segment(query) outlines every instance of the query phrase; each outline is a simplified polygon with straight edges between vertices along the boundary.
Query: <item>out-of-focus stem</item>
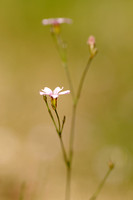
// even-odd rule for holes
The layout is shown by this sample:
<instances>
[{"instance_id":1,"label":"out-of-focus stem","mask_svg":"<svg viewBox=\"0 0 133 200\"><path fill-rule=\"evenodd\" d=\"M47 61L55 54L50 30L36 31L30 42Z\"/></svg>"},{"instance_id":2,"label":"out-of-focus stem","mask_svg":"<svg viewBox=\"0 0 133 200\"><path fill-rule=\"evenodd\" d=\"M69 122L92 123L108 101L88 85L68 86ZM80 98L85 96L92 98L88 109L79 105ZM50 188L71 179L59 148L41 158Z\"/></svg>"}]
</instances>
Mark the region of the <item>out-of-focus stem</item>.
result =
<instances>
[{"instance_id":1,"label":"out-of-focus stem","mask_svg":"<svg viewBox=\"0 0 133 200\"><path fill-rule=\"evenodd\" d=\"M59 136L60 138L60 142L63 154L64 159L66 166L67 168L69 164L66 152L63 141L61 136Z\"/></svg>"},{"instance_id":2,"label":"out-of-focus stem","mask_svg":"<svg viewBox=\"0 0 133 200\"><path fill-rule=\"evenodd\" d=\"M72 117L71 128L70 136L69 145L69 154L70 164L72 164L73 154L73 150L74 136L75 131L74 128L75 130L75 125L76 111L77 105L75 105L77 104L73 105Z\"/></svg>"},{"instance_id":3,"label":"out-of-focus stem","mask_svg":"<svg viewBox=\"0 0 133 200\"><path fill-rule=\"evenodd\" d=\"M56 34L52 34L54 41L55 44L61 59L63 67L64 67L66 74L69 86L73 100L74 102L74 96L75 98L74 94L74 91L72 82L69 71L67 64L66 48L65 44L62 39L60 35L61 34L54 35Z\"/></svg>"},{"instance_id":4,"label":"out-of-focus stem","mask_svg":"<svg viewBox=\"0 0 133 200\"><path fill-rule=\"evenodd\" d=\"M68 166L67 167L66 183L66 189L65 200L70 200L70 193L71 179L71 167L70 162Z\"/></svg>"},{"instance_id":5,"label":"out-of-focus stem","mask_svg":"<svg viewBox=\"0 0 133 200\"><path fill-rule=\"evenodd\" d=\"M105 183L113 168L109 168L105 176L102 181L98 187L96 191L93 195L89 200L96 200L96 199L98 196Z\"/></svg>"}]
</instances>

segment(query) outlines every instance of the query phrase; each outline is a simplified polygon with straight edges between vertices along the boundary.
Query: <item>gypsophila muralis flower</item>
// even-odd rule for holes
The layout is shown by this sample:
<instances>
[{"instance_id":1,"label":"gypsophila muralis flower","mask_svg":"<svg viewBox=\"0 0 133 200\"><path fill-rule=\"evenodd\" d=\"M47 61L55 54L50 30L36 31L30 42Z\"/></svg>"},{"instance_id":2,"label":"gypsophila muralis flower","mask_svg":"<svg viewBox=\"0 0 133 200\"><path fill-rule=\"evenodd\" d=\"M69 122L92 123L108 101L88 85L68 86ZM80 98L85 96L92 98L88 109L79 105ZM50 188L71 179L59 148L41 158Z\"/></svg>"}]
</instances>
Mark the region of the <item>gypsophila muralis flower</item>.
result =
<instances>
[{"instance_id":1,"label":"gypsophila muralis flower","mask_svg":"<svg viewBox=\"0 0 133 200\"><path fill-rule=\"evenodd\" d=\"M55 109L57 108L57 98L60 96L58 95L69 94L70 92L70 90L62 91L63 90L63 86L62 88L58 87L57 87L52 91L50 88L46 87L40 91L40 95L46 96L47 95L51 97L51 104L54 110Z\"/></svg>"},{"instance_id":2,"label":"gypsophila muralis flower","mask_svg":"<svg viewBox=\"0 0 133 200\"><path fill-rule=\"evenodd\" d=\"M42 23L45 27L47 25L51 25L51 32L57 34L61 33L60 32L60 25L64 23L69 24L73 23L71 22L73 21L69 18L51 18L47 19L44 19L43 18Z\"/></svg>"},{"instance_id":3,"label":"gypsophila muralis flower","mask_svg":"<svg viewBox=\"0 0 133 200\"><path fill-rule=\"evenodd\" d=\"M67 91L59 92L63 90L63 86L62 88L58 87L57 87L52 91L50 88L46 87L40 91L40 95L47 95L53 98L57 98L60 96L58 95L69 94L70 92L70 90L65 90Z\"/></svg>"},{"instance_id":4,"label":"gypsophila muralis flower","mask_svg":"<svg viewBox=\"0 0 133 200\"><path fill-rule=\"evenodd\" d=\"M72 22L73 21L69 18L51 18L47 19L43 19L42 22L43 25L59 25L64 23L71 24Z\"/></svg>"}]
</instances>

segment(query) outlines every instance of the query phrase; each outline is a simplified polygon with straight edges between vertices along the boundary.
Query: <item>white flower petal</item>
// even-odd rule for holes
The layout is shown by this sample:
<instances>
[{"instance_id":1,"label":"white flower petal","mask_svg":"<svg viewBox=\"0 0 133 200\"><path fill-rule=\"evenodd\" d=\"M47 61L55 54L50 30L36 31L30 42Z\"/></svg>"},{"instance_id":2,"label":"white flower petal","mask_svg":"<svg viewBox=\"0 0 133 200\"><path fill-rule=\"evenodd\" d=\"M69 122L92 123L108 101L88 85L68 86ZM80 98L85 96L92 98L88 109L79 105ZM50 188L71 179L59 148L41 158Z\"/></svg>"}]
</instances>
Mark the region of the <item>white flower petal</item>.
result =
<instances>
[{"instance_id":1,"label":"white flower petal","mask_svg":"<svg viewBox=\"0 0 133 200\"><path fill-rule=\"evenodd\" d=\"M56 87L53 92L53 95L57 95L62 89L63 91L63 86L62 88L58 87Z\"/></svg>"},{"instance_id":2,"label":"white flower petal","mask_svg":"<svg viewBox=\"0 0 133 200\"><path fill-rule=\"evenodd\" d=\"M53 94L52 93L52 90L50 88L46 87L43 89L42 88L42 92L44 92L44 94L49 95Z\"/></svg>"},{"instance_id":3,"label":"white flower petal","mask_svg":"<svg viewBox=\"0 0 133 200\"><path fill-rule=\"evenodd\" d=\"M57 18L58 23L60 24L64 23L71 24L72 22L72 20L68 18Z\"/></svg>"},{"instance_id":4,"label":"white flower petal","mask_svg":"<svg viewBox=\"0 0 133 200\"><path fill-rule=\"evenodd\" d=\"M66 18L51 18L47 19L43 19L42 22L43 25L53 25L65 23L70 24L72 23L72 19Z\"/></svg>"},{"instance_id":5,"label":"white flower petal","mask_svg":"<svg viewBox=\"0 0 133 200\"><path fill-rule=\"evenodd\" d=\"M68 94L70 93L70 90L65 90L67 91L60 92L59 95Z\"/></svg>"},{"instance_id":6,"label":"white flower petal","mask_svg":"<svg viewBox=\"0 0 133 200\"><path fill-rule=\"evenodd\" d=\"M40 92L40 95L45 95L44 92Z\"/></svg>"}]
</instances>

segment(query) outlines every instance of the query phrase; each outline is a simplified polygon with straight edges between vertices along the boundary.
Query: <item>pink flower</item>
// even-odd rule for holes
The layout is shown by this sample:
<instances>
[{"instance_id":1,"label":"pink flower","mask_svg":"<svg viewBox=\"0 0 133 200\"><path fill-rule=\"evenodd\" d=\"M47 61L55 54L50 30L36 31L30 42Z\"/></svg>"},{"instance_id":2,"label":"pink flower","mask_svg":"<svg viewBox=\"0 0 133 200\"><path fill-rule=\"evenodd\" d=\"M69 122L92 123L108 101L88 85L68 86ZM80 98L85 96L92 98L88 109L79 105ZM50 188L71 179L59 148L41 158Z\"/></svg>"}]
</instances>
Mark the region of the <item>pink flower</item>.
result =
<instances>
[{"instance_id":1,"label":"pink flower","mask_svg":"<svg viewBox=\"0 0 133 200\"><path fill-rule=\"evenodd\" d=\"M72 22L72 20L68 18L50 18L48 19L43 19L42 22L43 25L51 25L56 26L64 23L71 24Z\"/></svg>"},{"instance_id":2,"label":"pink flower","mask_svg":"<svg viewBox=\"0 0 133 200\"><path fill-rule=\"evenodd\" d=\"M63 86L62 88L58 87L57 87L52 91L50 88L46 87L40 91L40 95L45 95L43 96L47 95L50 96L50 97L55 99L59 97L59 95L68 94L70 93L70 90L65 90L67 91L59 92L63 90Z\"/></svg>"}]
</instances>

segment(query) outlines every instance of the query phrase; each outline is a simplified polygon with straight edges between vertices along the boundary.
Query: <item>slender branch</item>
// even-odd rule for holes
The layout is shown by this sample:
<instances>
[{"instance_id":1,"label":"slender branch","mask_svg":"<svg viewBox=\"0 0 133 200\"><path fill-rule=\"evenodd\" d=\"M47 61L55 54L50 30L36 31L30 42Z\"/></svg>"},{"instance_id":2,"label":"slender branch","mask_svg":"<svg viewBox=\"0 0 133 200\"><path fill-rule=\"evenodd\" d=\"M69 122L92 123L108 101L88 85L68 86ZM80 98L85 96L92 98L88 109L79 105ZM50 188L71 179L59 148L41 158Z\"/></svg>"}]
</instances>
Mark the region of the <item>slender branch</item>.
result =
<instances>
[{"instance_id":1,"label":"slender branch","mask_svg":"<svg viewBox=\"0 0 133 200\"><path fill-rule=\"evenodd\" d=\"M62 133L64 126L66 118L66 116L64 116L62 122L61 133Z\"/></svg>"},{"instance_id":2,"label":"slender branch","mask_svg":"<svg viewBox=\"0 0 133 200\"><path fill-rule=\"evenodd\" d=\"M96 198L97 198L105 183L113 168L109 168L105 176L102 181L98 187L96 191L89 200L96 200Z\"/></svg>"},{"instance_id":3,"label":"slender branch","mask_svg":"<svg viewBox=\"0 0 133 200\"><path fill-rule=\"evenodd\" d=\"M58 134L59 131L57 127L56 123L53 116L48 104L47 99L45 96L44 100L46 104L48 111L53 122L57 132Z\"/></svg>"},{"instance_id":4,"label":"slender branch","mask_svg":"<svg viewBox=\"0 0 133 200\"><path fill-rule=\"evenodd\" d=\"M76 111L77 105L73 105L72 117L71 128L70 136L69 145L69 160L71 164L73 157L73 150L74 136L75 130L74 132L75 126Z\"/></svg>"},{"instance_id":5,"label":"slender branch","mask_svg":"<svg viewBox=\"0 0 133 200\"><path fill-rule=\"evenodd\" d=\"M76 98L76 102L75 103L77 104L81 94L81 92L85 78L86 75L91 63L92 59L92 57L90 57L86 66L84 70L81 78L80 81L77 93Z\"/></svg>"},{"instance_id":6,"label":"slender branch","mask_svg":"<svg viewBox=\"0 0 133 200\"><path fill-rule=\"evenodd\" d=\"M59 116L57 110L55 108L54 112L55 111L57 118L59 127L58 132L59 130L59 134L61 134L61 125Z\"/></svg>"}]
</instances>

